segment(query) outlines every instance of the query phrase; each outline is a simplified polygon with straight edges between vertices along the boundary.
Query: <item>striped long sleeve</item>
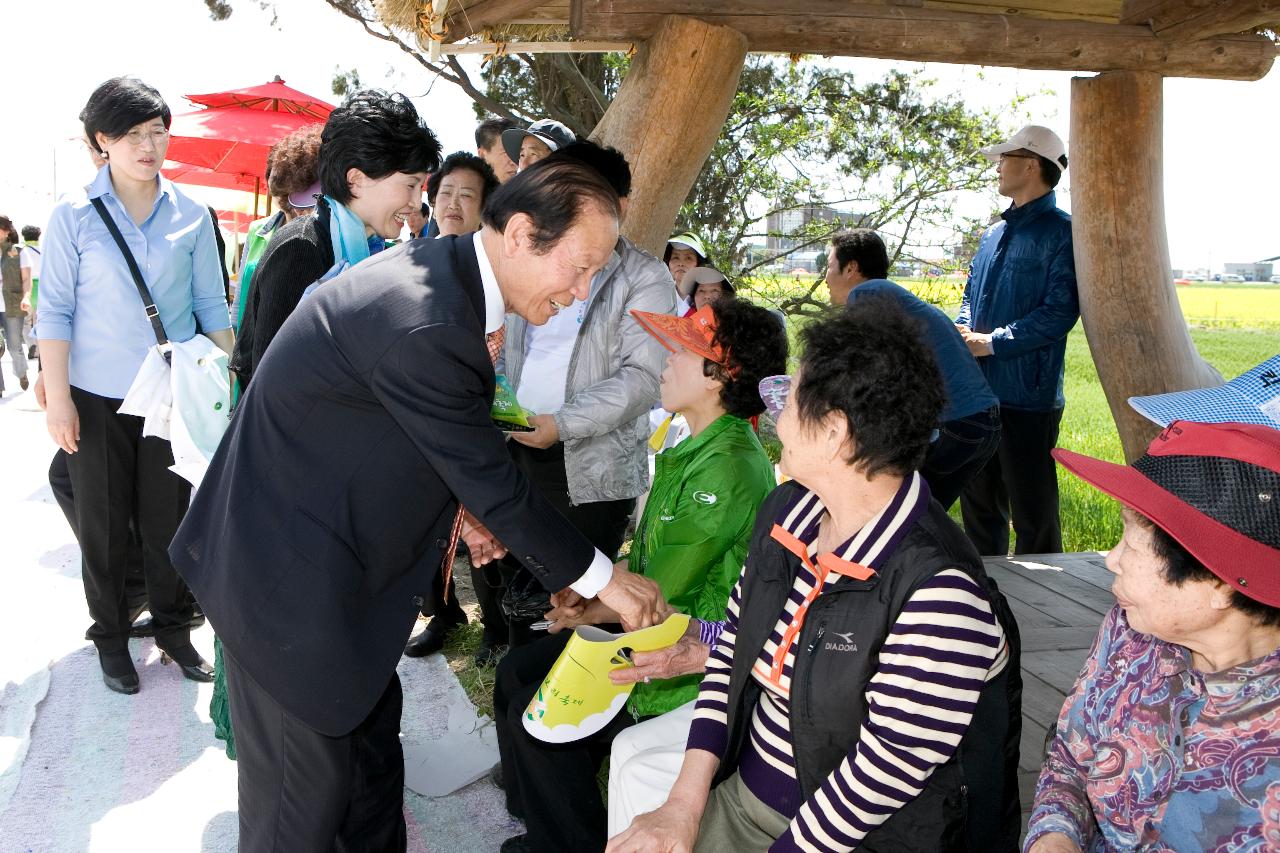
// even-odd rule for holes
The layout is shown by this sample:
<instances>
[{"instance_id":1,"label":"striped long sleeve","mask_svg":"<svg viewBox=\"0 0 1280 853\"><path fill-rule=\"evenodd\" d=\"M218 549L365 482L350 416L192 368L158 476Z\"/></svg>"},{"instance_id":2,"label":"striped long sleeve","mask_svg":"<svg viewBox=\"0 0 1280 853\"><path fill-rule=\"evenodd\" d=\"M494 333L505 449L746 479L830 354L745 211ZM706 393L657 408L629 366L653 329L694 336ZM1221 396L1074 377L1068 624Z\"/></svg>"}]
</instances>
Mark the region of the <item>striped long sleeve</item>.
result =
<instances>
[{"instance_id":1,"label":"striped long sleeve","mask_svg":"<svg viewBox=\"0 0 1280 853\"><path fill-rule=\"evenodd\" d=\"M687 745L689 749L703 749L722 759L727 745L727 701L741 601L742 574L732 590L726 609L726 620L722 623L713 623L723 626L716 637L707 661L705 674L701 683Z\"/></svg>"},{"instance_id":2,"label":"striped long sleeve","mask_svg":"<svg viewBox=\"0 0 1280 853\"><path fill-rule=\"evenodd\" d=\"M1002 632L980 587L962 571L949 570L938 573L913 594L896 620L878 656L878 667L867 686L868 715L855 748L801 806L786 833L771 846L770 851L850 851L856 849L867 834L920 794L933 771L952 756L969 725L983 685L1005 667L1009 655Z\"/></svg>"}]
</instances>

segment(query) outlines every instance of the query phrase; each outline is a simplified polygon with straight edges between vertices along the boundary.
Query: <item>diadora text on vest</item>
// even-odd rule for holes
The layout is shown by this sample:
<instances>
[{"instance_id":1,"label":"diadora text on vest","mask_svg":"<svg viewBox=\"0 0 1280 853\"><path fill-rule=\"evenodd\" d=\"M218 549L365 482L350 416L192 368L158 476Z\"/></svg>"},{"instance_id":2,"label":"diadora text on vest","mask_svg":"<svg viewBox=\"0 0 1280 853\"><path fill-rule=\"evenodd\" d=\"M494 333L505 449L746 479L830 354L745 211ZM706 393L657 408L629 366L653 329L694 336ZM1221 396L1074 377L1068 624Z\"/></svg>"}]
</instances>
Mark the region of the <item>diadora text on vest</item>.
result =
<instances>
[{"instance_id":1,"label":"diadora text on vest","mask_svg":"<svg viewBox=\"0 0 1280 853\"><path fill-rule=\"evenodd\" d=\"M857 644L852 640L852 632L845 633L833 632L833 636L840 638L841 642L828 641L824 643L824 650L828 651L849 652L858 652Z\"/></svg>"}]
</instances>

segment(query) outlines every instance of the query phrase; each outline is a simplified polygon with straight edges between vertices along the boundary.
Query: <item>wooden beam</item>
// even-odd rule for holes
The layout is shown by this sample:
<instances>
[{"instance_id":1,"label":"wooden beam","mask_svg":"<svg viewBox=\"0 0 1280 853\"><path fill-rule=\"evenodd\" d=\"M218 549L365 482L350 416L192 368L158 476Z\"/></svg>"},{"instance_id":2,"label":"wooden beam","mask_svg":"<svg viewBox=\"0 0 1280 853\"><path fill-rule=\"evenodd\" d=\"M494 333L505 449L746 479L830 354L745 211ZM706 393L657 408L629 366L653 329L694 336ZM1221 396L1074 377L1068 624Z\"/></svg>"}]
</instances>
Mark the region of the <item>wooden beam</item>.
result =
<instances>
[{"instance_id":1,"label":"wooden beam","mask_svg":"<svg viewBox=\"0 0 1280 853\"><path fill-rule=\"evenodd\" d=\"M617 41L642 40L653 34L665 14L688 15L744 33L751 51L859 56L906 60L1081 71L1140 70L1171 76L1256 80L1265 75L1276 58L1276 45L1262 36L1224 36L1197 42L1171 42L1158 38L1146 27L1054 20L1038 20L1005 15L959 12L944 9L850 3L845 0L572 0L571 31L577 39Z\"/></svg>"},{"instance_id":2,"label":"wooden beam","mask_svg":"<svg viewBox=\"0 0 1280 853\"><path fill-rule=\"evenodd\" d=\"M1280 0L1129 0L1122 6L1121 23L1148 26L1156 35L1169 40L1198 40L1226 34L1243 33L1266 24L1280 22Z\"/></svg>"},{"instance_id":3,"label":"wooden beam","mask_svg":"<svg viewBox=\"0 0 1280 853\"><path fill-rule=\"evenodd\" d=\"M661 20L651 38L639 48L618 92L591 136L595 142L620 149L629 161L633 175L632 191L622 231L640 246L660 256L679 209L693 185L722 128L734 97L747 51L746 39L738 32L687 17L673 16ZM675 121L658 120L658 116L679 116Z\"/></svg>"},{"instance_id":4,"label":"wooden beam","mask_svg":"<svg viewBox=\"0 0 1280 853\"><path fill-rule=\"evenodd\" d=\"M455 2L454 7L446 19L449 29L449 40L453 41L480 33L486 28L509 22L527 15L540 6L545 4L546 0L480 0L464 7Z\"/></svg>"},{"instance_id":5,"label":"wooden beam","mask_svg":"<svg viewBox=\"0 0 1280 853\"><path fill-rule=\"evenodd\" d=\"M504 43L486 42L446 43L441 45L440 52L444 55L487 55L501 52L510 54L523 53L531 54L540 53L592 53L627 52L637 45L631 42L587 42L583 41L541 42L514 41Z\"/></svg>"},{"instance_id":6,"label":"wooden beam","mask_svg":"<svg viewBox=\"0 0 1280 853\"><path fill-rule=\"evenodd\" d=\"M1071 91L1071 185L1073 242L1081 310L1086 336L1128 461L1142 454L1158 429L1130 408L1128 397L1219 385L1223 378L1199 356L1187 330L1172 280L1164 218L1162 156L1162 78L1154 73L1112 72L1089 78L1074 78Z\"/></svg>"}]
</instances>

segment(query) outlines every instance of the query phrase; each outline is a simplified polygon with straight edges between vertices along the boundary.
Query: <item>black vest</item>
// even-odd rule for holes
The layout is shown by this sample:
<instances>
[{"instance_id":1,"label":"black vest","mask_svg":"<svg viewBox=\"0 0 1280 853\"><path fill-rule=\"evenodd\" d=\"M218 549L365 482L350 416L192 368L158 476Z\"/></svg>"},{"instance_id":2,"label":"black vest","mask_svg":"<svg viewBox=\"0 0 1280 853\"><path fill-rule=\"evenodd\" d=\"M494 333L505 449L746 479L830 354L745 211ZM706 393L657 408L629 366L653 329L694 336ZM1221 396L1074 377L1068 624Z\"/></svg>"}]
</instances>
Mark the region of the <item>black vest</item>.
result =
<instances>
[{"instance_id":1,"label":"black vest","mask_svg":"<svg viewBox=\"0 0 1280 853\"><path fill-rule=\"evenodd\" d=\"M876 669L879 650L907 600L923 582L946 568L961 569L984 588L1008 642L1010 659L1003 673L984 686L972 721L955 755L931 775L923 792L866 836L859 850L904 853L922 851L1017 851L1020 831L1017 767L1021 720L1020 638L1014 617L971 543L934 500L877 574L864 582L845 576L822 593L810 607L797 641L790 699L790 723L797 776L804 798L809 798L855 747L868 711L863 692ZM759 509L742 582L742 599L728 699L728 747L714 784L734 774L762 688L751 676L752 667L781 614L801 561L769 536L776 519L800 494L800 486L786 483L774 491Z\"/></svg>"}]
</instances>

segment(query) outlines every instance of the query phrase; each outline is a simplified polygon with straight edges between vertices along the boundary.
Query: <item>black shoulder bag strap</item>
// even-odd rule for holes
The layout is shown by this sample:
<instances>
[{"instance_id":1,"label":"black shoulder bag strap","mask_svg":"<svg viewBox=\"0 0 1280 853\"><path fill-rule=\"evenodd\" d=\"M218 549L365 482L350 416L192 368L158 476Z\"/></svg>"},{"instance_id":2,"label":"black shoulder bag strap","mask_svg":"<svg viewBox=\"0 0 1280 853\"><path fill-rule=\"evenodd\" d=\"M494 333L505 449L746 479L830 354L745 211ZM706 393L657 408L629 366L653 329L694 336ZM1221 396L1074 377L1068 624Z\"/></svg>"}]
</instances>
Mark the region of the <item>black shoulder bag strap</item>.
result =
<instances>
[{"instance_id":1,"label":"black shoulder bag strap","mask_svg":"<svg viewBox=\"0 0 1280 853\"><path fill-rule=\"evenodd\" d=\"M134 257L118 227L109 213L101 197L95 197L90 201L103 221L124 257L139 294L143 302L146 315L151 325L157 342L166 360L170 359L169 341L159 316L157 308Z\"/></svg>"}]
</instances>

